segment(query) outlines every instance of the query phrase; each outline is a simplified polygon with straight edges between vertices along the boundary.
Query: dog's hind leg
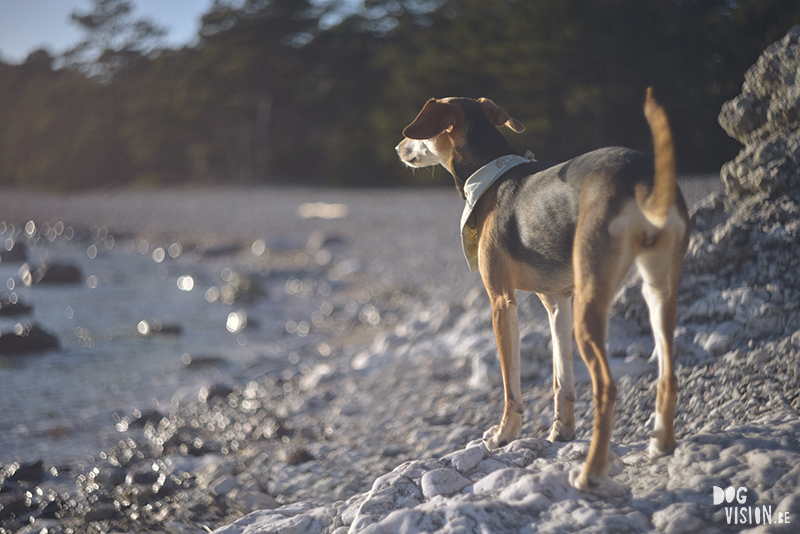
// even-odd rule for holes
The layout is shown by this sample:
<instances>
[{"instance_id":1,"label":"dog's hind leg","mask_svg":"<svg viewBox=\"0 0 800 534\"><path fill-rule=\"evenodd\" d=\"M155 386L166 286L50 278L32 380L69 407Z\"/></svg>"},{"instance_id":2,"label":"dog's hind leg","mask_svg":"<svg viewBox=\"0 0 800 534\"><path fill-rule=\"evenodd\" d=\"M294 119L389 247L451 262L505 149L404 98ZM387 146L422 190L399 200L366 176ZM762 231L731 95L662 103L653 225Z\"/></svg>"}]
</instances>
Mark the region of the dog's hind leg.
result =
<instances>
[{"instance_id":1,"label":"dog's hind leg","mask_svg":"<svg viewBox=\"0 0 800 534\"><path fill-rule=\"evenodd\" d=\"M574 403L576 399L574 383L572 341L573 326L572 301L572 292L552 295L538 294L548 313L553 345L553 366L554 412L553 424L548 439L552 441L572 441L575 437Z\"/></svg>"},{"instance_id":2,"label":"dog's hind leg","mask_svg":"<svg viewBox=\"0 0 800 534\"><path fill-rule=\"evenodd\" d=\"M610 439L613 428L614 413L617 389L612 376L606 355L607 317L610 301L602 296L591 293L587 283L576 284L575 303L575 337L582 357L590 372L592 384L595 412L593 430L589 452L585 463L579 475L571 478L572 485L581 490L589 490L600 485L605 478L609 465Z\"/></svg>"},{"instance_id":3,"label":"dog's hind leg","mask_svg":"<svg viewBox=\"0 0 800 534\"><path fill-rule=\"evenodd\" d=\"M629 225L608 225L604 213L593 213L589 210L579 219L573 250L573 264L575 276L574 301L574 326L576 343L591 375L595 411L593 431L588 456L580 473L571 472L570 483L579 490L590 490L600 485L605 479L609 467L610 441L613 425L617 389L611 374L606 352L608 313L612 300L633 263L636 252L634 234Z\"/></svg>"},{"instance_id":4,"label":"dog's hind leg","mask_svg":"<svg viewBox=\"0 0 800 534\"><path fill-rule=\"evenodd\" d=\"M673 367L674 363L673 338L677 320L677 296L678 278L683 256L674 252L674 246L666 246L651 252L647 251L638 257L637 261L643 280L642 291L649 310L651 325L655 341L659 374L657 386L655 425L650 435L649 453L656 455L670 453L675 450L674 417L678 386Z\"/></svg>"}]
</instances>

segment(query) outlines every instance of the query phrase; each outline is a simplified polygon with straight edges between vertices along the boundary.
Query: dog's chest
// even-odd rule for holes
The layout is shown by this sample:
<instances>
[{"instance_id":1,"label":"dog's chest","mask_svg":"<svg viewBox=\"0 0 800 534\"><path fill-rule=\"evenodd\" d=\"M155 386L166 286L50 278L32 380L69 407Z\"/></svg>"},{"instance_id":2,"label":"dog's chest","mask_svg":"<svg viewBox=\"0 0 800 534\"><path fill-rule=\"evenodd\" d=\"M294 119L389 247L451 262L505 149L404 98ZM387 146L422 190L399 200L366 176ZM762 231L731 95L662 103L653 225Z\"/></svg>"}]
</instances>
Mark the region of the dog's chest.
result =
<instances>
[{"instance_id":1,"label":"dog's chest","mask_svg":"<svg viewBox=\"0 0 800 534\"><path fill-rule=\"evenodd\" d=\"M460 225L463 251L471 271L475 271L478 267L478 231L474 220L473 213L478 203L486 192L511 169L530 162L531 160L515 155L508 155L496 159L481 168L467 179L464 186L465 206L463 210Z\"/></svg>"}]
</instances>

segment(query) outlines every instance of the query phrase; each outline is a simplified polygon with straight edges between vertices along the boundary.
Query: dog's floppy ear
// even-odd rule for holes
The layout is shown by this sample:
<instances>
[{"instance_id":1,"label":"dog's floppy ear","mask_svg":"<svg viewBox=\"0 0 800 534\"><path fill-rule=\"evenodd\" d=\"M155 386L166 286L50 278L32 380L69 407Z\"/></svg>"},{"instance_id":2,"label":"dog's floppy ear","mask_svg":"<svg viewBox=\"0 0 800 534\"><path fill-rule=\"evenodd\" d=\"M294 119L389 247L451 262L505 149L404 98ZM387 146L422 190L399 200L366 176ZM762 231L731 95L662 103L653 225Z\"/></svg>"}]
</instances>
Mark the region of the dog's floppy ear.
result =
<instances>
[{"instance_id":1,"label":"dog's floppy ear","mask_svg":"<svg viewBox=\"0 0 800 534\"><path fill-rule=\"evenodd\" d=\"M403 130L403 135L407 138L421 140L430 139L434 137L455 125L458 118L458 114L452 105L431 98L425 105L414 121Z\"/></svg>"},{"instance_id":2,"label":"dog's floppy ear","mask_svg":"<svg viewBox=\"0 0 800 534\"><path fill-rule=\"evenodd\" d=\"M489 99L487 98L481 98L478 100L485 114L495 126L500 126L504 125L508 127L516 133L521 133L525 131L525 126L519 121L513 118L506 112Z\"/></svg>"}]
</instances>

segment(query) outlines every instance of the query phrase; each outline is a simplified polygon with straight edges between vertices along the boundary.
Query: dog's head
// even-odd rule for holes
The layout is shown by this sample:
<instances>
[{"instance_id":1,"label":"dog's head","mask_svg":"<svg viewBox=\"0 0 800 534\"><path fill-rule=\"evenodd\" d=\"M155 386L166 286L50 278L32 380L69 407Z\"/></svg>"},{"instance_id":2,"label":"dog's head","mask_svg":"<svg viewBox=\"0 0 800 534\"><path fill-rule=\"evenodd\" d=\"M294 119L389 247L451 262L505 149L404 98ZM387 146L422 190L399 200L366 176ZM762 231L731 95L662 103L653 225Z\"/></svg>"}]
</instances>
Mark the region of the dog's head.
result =
<instances>
[{"instance_id":1,"label":"dog's head","mask_svg":"<svg viewBox=\"0 0 800 534\"><path fill-rule=\"evenodd\" d=\"M403 130L404 140L395 148L402 162L411 167L418 168L440 164L449 170L458 179L456 167L459 161L479 160L483 158L492 159L507 154L508 145L496 129L497 126L506 126L519 134L525 130L525 126L487 98L474 99L455 97L442 99L432 99L427 102L414 121ZM495 155L489 152L498 151L502 152Z\"/></svg>"}]
</instances>

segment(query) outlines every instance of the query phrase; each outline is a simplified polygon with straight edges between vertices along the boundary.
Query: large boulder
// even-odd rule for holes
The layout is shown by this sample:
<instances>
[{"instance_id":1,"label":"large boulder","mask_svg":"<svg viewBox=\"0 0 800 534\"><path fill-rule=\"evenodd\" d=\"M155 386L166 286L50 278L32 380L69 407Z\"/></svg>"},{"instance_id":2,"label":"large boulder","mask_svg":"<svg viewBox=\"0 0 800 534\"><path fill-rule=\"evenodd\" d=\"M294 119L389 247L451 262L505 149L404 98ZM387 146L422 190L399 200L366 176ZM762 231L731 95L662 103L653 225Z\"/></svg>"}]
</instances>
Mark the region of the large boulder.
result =
<instances>
[{"instance_id":1,"label":"large boulder","mask_svg":"<svg viewBox=\"0 0 800 534\"><path fill-rule=\"evenodd\" d=\"M31 314L33 307L20 301L18 297L14 292L10 294L6 294L0 297L0 317L10 317Z\"/></svg>"},{"instance_id":2,"label":"large boulder","mask_svg":"<svg viewBox=\"0 0 800 534\"><path fill-rule=\"evenodd\" d=\"M745 75L741 94L723 105L719 118L720 125L733 137L745 145L734 160L722 166L721 176L726 188L726 198L711 199L696 210L695 221L700 231L693 236L686 265L688 272L710 282L703 293L694 295L712 303L712 307L741 327L733 332L744 341L790 336L800 325L798 305L800 301L800 26L794 26L783 38L767 48ZM731 297L734 293L754 298L739 299Z\"/></svg>"},{"instance_id":3,"label":"large boulder","mask_svg":"<svg viewBox=\"0 0 800 534\"><path fill-rule=\"evenodd\" d=\"M24 242L17 241L10 237L5 240L4 246L0 247L0 261L9 262L24 262L28 260L28 249Z\"/></svg>"},{"instance_id":4,"label":"large boulder","mask_svg":"<svg viewBox=\"0 0 800 534\"><path fill-rule=\"evenodd\" d=\"M720 345L710 341L723 339L725 350L749 350L757 345L789 339L800 327L800 127L800 26L796 26L783 38L767 48L746 74L741 94L723 105L718 121L730 135L745 145L734 160L723 165L721 173L726 193L714 193L692 209L693 233L682 275L679 297L678 353L684 357L695 355L701 359L720 354ZM638 279L627 283L613 307L619 318L638 320L643 331L649 329L647 309L641 296Z\"/></svg>"},{"instance_id":5,"label":"large boulder","mask_svg":"<svg viewBox=\"0 0 800 534\"><path fill-rule=\"evenodd\" d=\"M17 324L13 331L0 333L0 354L14 354L36 352L58 349L60 345L57 337L42 329L36 325L26 324Z\"/></svg>"},{"instance_id":6,"label":"large boulder","mask_svg":"<svg viewBox=\"0 0 800 534\"><path fill-rule=\"evenodd\" d=\"M77 266L57 263L42 263L35 270L31 270L29 264L25 263L19 270L19 277L23 284L29 286L36 284L73 284L80 283L83 279L81 271Z\"/></svg>"},{"instance_id":7,"label":"large boulder","mask_svg":"<svg viewBox=\"0 0 800 534\"><path fill-rule=\"evenodd\" d=\"M775 195L790 191L793 183L797 183L800 165L800 87L797 78L800 74L800 26L794 26L784 38L767 48L752 67L746 72L741 94L723 105L719 118L719 123L731 137L741 142L745 147L733 161L727 163L722 167L721 176L729 195L736 197L762 193Z\"/></svg>"}]
</instances>

